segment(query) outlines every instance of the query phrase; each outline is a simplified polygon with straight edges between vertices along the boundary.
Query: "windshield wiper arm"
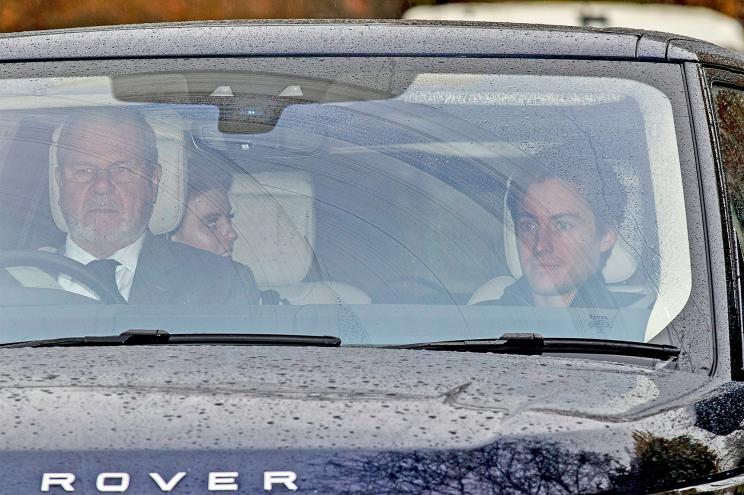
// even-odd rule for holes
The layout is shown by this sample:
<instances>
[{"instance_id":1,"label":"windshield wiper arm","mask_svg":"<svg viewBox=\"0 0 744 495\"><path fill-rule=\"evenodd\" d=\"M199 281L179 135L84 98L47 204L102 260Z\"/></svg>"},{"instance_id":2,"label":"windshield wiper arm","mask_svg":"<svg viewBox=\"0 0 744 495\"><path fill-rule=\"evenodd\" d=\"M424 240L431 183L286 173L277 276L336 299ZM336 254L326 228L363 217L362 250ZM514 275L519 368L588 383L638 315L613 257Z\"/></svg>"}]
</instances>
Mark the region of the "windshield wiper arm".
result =
<instances>
[{"instance_id":1,"label":"windshield wiper arm","mask_svg":"<svg viewBox=\"0 0 744 495\"><path fill-rule=\"evenodd\" d=\"M128 330L118 335L73 337L29 341L0 344L0 348L37 347L62 347L95 346L178 344L212 344L245 345L296 346L337 347L342 343L338 337L324 336L275 334L206 333L186 334L171 334L163 330Z\"/></svg>"},{"instance_id":2,"label":"windshield wiper arm","mask_svg":"<svg viewBox=\"0 0 744 495\"><path fill-rule=\"evenodd\" d=\"M681 350L675 346L624 341L595 339L571 338L544 338L540 335L535 333L507 333L496 339L459 340L384 346L385 348L472 352L536 355L547 353L592 354L618 355L668 360L677 358Z\"/></svg>"}]
</instances>

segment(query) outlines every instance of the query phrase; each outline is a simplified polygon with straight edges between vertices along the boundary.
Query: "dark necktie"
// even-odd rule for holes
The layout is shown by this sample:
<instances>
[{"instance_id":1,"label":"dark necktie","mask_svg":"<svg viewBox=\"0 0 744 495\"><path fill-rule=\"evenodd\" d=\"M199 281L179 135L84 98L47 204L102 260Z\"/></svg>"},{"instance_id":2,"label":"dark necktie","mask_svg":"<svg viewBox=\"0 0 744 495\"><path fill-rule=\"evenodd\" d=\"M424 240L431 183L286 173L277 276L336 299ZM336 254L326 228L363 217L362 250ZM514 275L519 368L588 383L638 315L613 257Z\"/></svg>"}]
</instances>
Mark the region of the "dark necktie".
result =
<instances>
[{"instance_id":1,"label":"dark necktie","mask_svg":"<svg viewBox=\"0 0 744 495\"><path fill-rule=\"evenodd\" d=\"M87 264L86 267L89 271L93 273L97 279L111 290L114 294L119 293L118 287L116 281L115 272L117 267L120 263L118 261L111 259L103 259L101 260L95 260Z\"/></svg>"}]
</instances>

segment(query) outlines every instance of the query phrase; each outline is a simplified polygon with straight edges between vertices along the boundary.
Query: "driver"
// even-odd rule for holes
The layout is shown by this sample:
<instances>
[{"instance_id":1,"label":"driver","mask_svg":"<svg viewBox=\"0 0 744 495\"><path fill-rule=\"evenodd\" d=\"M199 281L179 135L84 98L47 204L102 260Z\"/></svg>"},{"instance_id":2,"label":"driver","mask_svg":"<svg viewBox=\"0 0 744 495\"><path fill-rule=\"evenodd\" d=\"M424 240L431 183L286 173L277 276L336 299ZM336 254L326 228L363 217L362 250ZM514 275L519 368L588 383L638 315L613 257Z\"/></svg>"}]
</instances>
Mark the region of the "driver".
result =
<instances>
[{"instance_id":1,"label":"driver","mask_svg":"<svg viewBox=\"0 0 744 495\"><path fill-rule=\"evenodd\" d=\"M131 304L211 304L232 302L257 303L258 293L251 273L239 275L231 260L183 244L171 242L163 236L153 235L147 228L157 195L161 171L158 158L154 131L141 115L136 112L108 109L90 113L75 113L63 126L58 140L57 151L58 166L54 169L54 176L59 188L59 206L70 231L62 254L90 267L100 281L107 283ZM60 275L59 283L64 289L91 296L87 288L64 275Z\"/></svg>"}]
</instances>

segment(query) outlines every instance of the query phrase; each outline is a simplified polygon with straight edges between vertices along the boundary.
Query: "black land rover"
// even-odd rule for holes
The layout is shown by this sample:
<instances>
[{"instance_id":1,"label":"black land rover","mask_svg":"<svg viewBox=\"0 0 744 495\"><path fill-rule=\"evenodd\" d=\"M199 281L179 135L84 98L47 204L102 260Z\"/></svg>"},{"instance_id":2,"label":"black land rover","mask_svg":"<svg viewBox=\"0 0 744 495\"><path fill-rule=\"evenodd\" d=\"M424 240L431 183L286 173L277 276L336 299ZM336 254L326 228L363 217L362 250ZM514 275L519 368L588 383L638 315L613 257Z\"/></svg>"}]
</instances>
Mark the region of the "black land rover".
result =
<instances>
[{"instance_id":1,"label":"black land rover","mask_svg":"<svg viewBox=\"0 0 744 495\"><path fill-rule=\"evenodd\" d=\"M655 32L477 23L270 21L145 25L0 35L0 454L0 493L483 493L514 494L734 492L744 486L742 253L744 204L744 56L703 42Z\"/></svg>"}]
</instances>

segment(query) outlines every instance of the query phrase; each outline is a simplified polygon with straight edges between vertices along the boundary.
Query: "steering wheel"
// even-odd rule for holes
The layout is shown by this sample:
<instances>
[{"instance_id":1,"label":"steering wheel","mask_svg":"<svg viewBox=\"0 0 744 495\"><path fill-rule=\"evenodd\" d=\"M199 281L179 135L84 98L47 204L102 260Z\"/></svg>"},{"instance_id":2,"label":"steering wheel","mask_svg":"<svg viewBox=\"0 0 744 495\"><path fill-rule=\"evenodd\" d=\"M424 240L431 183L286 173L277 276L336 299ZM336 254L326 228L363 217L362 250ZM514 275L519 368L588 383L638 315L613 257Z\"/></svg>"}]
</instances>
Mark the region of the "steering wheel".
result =
<instances>
[{"instance_id":1,"label":"steering wheel","mask_svg":"<svg viewBox=\"0 0 744 495\"><path fill-rule=\"evenodd\" d=\"M112 290L100 280L81 263L61 255L40 251L5 251L0 253L0 269L21 266L33 266L45 271L56 273L63 273L80 282L94 292L99 298L99 302L105 304L126 304L125 300L119 293Z\"/></svg>"},{"instance_id":2,"label":"steering wheel","mask_svg":"<svg viewBox=\"0 0 744 495\"><path fill-rule=\"evenodd\" d=\"M424 288L424 290L430 294L428 298L422 297L418 299L427 299L430 304L432 301L452 303L454 299L447 289L436 283L423 277L413 276L404 276L386 282L375 290L373 294L375 294L374 300L377 302L398 302L400 298L397 294L399 290L408 288L410 293L415 291L410 289L414 287Z\"/></svg>"}]
</instances>

